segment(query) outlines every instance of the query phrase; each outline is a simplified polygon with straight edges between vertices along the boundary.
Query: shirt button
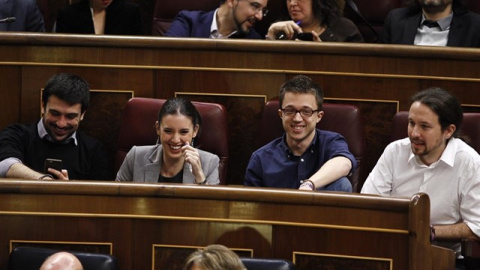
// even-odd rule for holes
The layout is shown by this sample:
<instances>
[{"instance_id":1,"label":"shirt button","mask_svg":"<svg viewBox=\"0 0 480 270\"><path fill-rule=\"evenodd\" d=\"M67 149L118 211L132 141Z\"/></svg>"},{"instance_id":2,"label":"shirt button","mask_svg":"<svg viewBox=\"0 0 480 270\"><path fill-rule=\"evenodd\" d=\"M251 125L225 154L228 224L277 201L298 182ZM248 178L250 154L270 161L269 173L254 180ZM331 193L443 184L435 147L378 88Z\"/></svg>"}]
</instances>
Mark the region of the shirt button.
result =
<instances>
[{"instance_id":1,"label":"shirt button","mask_svg":"<svg viewBox=\"0 0 480 270\"><path fill-rule=\"evenodd\" d=\"M304 162L304 160L305 159L301 158L301 162Z\"/></svg>"}]
</instances>

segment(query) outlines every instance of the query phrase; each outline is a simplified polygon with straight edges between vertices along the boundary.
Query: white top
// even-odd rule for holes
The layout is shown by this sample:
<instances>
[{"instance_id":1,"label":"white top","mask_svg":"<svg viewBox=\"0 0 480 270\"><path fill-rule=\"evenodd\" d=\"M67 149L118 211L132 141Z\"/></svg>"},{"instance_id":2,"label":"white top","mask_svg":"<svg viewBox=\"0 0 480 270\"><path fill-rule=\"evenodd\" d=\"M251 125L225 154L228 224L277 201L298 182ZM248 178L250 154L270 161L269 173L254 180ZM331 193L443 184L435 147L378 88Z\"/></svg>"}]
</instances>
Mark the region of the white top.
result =
<instances>
[{"instance_id":1,"label":"white top","mask_svg":"<svg viewBox=\"0 0 480 270\"><path fill-rule=\"evenodd\" d=\"M411 196L416 193L422 192L429 195L431 207L431 224L437 225L446 224L453 224L464 221L475 235L480 236L480 157L476 151L461 140L454 138L450 139L439 161L427 166L420 162L412 152L409 137L395 142L388 145L364 184L361 193L366 193L393 196Z\"/></svg>"},{"instance_id":2,"label":"white top","mask_svg":"<svg viewBox=\"0 0 480 270\"><path fill-rule=\"evenodd\" d=\"M450 15L436 22L440 25L437 27L430 28L422 24L426 19L424 14L422 14L422 18L420 26L417 28L417 32L414 41L414 45L418 45L441 46L446 46L448 42L448 37L450 29L450 25L452 21L453 17L453 12Z\"/></svg>"}]
</instances>

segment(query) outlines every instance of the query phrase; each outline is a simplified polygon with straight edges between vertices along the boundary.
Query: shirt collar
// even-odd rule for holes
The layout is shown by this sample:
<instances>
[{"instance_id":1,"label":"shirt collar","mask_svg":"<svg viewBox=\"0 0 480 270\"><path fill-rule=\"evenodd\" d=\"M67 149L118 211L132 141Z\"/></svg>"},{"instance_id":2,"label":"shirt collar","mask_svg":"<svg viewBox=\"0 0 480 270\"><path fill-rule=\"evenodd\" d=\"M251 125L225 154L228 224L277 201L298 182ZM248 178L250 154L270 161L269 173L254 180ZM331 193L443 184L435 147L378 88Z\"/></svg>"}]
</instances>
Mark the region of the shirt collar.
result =
<instances>
[{"instance_id":1,"label":"shirt collar","mask_svg":"<svg viewBox=\"0 0 480 270\"><path fill-rule=\"evenodd\" d=\"M305 153L312 152L312 154L314 150L316 145L319 130L317 129L316 128L314 137L312 140L311 144L310 144L302 155L302 157ZM286 141L286 134L285 131L282 137L282 141L281 145L284 151L286 152L287 156L294 156L290 149L289 149L288 145Z\"/></svg>"},{"instance_id":2,"label":"shirt collar","mask_svg":"<svg viewBox=\"0 0 480 270\"><path fill-rule=\"evenodd\" d=\"M433 163L432 165L436 166L439 162L440 161L446 164L451 167L455 166L454 165L455 158L457 146L456 140L458 139L452 137L452 138L448 140L446 147L443 152L439 160ZM413 153L414 152L410 152L410 154L408 160L409 163L415 160L421 165L426 166L425 164L421 163Z\"/></svg>"},{"instance_id":3,"label":"shirt collar","mask_svg":"<svg viewBox=\"0 0 480 270\"><path fill-rule=\"evenodd\" d=\"M46 130L43 122L43 118L41 118L38 123L37 125L37 129L39 137L42 139L49 140L47 141L54 142L58 142L53 140ZM73 141L75 145L78 145L76 136L76 132L74 132L70 137L63 141L57 143L62 143L67 144L72 141Z\"/></svg>"},{"instance_id":4,"label":"shirt collar","mask_svg":"<svg viewBox=\"0 0 480 270\"><path fill-rule=\"evenodd\" d=\"M451 22L452 22L453 17L453 13L451 13L451 14L444 18L437 21L435 21L439 24L440 28L442 31L449 30ZM422 14L422 19L420 23L420 26L422 26L424 21L426 20L426 18L424 14Z\"/></svg>"},{"instance_id":5,"label":"shirt collar","mask_svg":"<svg viewBox=\"0 0 480 270\"><path fill-rule=\"evenodd\" d=\"M236 30L231 33L227 36L226 37L221 35L218 30L217 19L217 13L219 9L217 8L214 13L212 23L210 29L210 38L217 39L228 38L237 33L237 31Z\"/></svg>"}]
</instances>

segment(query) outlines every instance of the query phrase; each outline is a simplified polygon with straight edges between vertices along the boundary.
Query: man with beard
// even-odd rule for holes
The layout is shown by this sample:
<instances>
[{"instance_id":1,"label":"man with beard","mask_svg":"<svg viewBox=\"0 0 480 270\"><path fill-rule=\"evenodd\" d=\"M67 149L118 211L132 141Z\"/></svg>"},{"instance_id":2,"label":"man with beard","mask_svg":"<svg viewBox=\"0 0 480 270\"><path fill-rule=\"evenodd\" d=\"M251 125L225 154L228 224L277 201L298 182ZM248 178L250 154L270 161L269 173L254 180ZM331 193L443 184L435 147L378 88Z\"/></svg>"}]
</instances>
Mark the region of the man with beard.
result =
<instances>
[{"instance_id":1,"label":"man with beard","mask_svg":"<svg viewBox=\"0 0 480 270\"><path fill-rule=\"evenodd\" d=\"M468 47L480 47L480 15L469 11L463 2L465 0L412 0L407 8L396 9L390 12L385 21L382 39L384 43L399 44L409 44L439 46Z\"/></svg>"},{"instance_id":2,"label":"man with beard","mask_svg":"<svg viewBox=\"0 0 480 270\"><path fill-rule=\"evenodd\" d=\"M76 75L66 74L59 74L51 77L48 81L42 94L42 117L37 123L28 125L18 124L13 124L4 129L0 134L0 177L39 180L59 179L64 180L72 179L85 180L106 180L109 176L109 165L105 148L99 141L77 131L81 120L83 120L90 98L89 87L86 81ZM62 161L61 167L57 169L49 168L48 172L44 170L46 159L56 159Z\"/></svg>"},{"instance_id":3,"label":"man with beard","mask_svg":"<svg viewBox=\"0 0 480 270\"><path fill-rule=\"evenodd\" d=\"M282 125L285 132L283 136L276 139L262 147L253 153L248 164L245 176L244 185L249 186L288 188L306 190L321 190L351 192L353 187L347 177L352 174L356 168L357 164L356 160L349 150L347 142L343 136L334 132L316 129L316 125L320 122L324 114L323 107L323 93L319 85L306 76L298 75L283 84L280 89L278 114L282 121Z\"/></svg>"},{"instance_id":4,"label":"man with beard","mask_svg":"<svg viewBox=\"0 0 480 270\"><path fill-rule=\"evenodd\" d=\"M413 95L408 118L408 138L398 140L389 144L365 182L361 192L389 196L411 196L420 191L429 195L431 208L431 241L459 252L461 239L480 239L480 157L476 151L460 139L456 138L463 120L463 112L459 102L455 96L441 88L430 88Z\"/></svg>"},{"instance_id":5,"label":"man with beard","mask_svg":"<svg viewBox=\"0 0 480 270\"><path fill-rule=\"evenodd\" d=\"M208 12L200 11L183 11L179 12L164 36L177 37L186 37L213 38L217 39L226 38L264 39L252 28L257 21L261 21L268 12L266 8L268 0L221 0L221 6L213 11Z\"/></svg>"}]
</instances>

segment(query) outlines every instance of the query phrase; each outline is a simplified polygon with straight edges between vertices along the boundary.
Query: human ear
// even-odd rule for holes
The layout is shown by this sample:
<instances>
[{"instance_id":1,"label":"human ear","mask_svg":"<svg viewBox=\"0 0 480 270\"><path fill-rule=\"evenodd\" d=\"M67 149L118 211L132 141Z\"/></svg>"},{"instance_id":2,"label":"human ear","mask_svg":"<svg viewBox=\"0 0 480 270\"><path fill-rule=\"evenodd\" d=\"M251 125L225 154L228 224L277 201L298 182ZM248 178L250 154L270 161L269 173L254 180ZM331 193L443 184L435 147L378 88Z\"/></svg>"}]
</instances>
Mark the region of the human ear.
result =
<instances>
[{"instance_id":1,"label":"human ear","mask_svg":"<svg viewBox=\"0 0 480 270\"><path fill-rule=\"evenodd\" d=\"M445 137L447 140L451 138L456 130L456 126L453 124L451 124L446 128L445 133Z\"/></svg>"},{"instance_id":2,"label":"human ear","mask_svg":"<svg viewBox=\"0 0 480 270\"><path fill-rule=\"evenodd\" d=\"M193 132L193 138L195 138L198 132L199 128L200 128L198 124L196 125L195 126Z\"/></svg>"}]
</instances>

